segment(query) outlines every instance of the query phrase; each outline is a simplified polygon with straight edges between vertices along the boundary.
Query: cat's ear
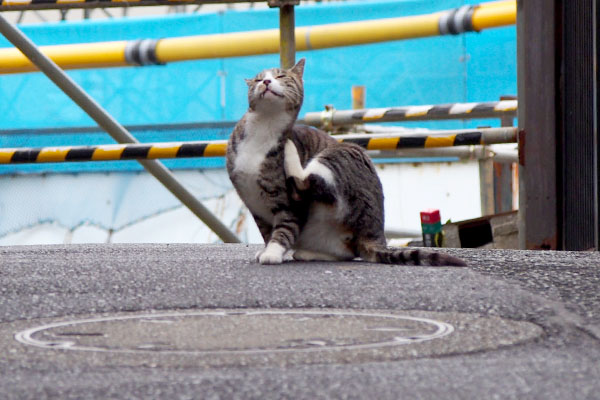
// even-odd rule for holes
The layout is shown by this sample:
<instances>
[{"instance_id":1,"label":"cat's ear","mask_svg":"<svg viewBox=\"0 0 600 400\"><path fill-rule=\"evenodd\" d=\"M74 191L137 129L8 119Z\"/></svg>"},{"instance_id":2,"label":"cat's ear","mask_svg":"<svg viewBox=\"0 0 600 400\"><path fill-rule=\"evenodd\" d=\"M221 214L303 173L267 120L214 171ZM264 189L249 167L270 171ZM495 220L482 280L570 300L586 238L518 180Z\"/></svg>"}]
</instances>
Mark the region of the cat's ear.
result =
<instances>
[{"instance_id":1,"label":"cat's ear","mask_svg":"<svg viewBox=\"0 0 600 400\"><path fill-rule=\"evenodd\" d=\"M302 58L292 67L290 71L297 75L301 78L303 75L304 68L305 64L305 58Z\"/></svg>"},{"instance_id":2,"label":"cat's ear","mask_svg":"<svg viewBox=\"0 0 600 400\"><path fill-rule=\"evenodd\" d=\"M252 79L245 79L246 84L249 86L251 86L253 82L253 81Z\"/></svg>"}]
</instances>

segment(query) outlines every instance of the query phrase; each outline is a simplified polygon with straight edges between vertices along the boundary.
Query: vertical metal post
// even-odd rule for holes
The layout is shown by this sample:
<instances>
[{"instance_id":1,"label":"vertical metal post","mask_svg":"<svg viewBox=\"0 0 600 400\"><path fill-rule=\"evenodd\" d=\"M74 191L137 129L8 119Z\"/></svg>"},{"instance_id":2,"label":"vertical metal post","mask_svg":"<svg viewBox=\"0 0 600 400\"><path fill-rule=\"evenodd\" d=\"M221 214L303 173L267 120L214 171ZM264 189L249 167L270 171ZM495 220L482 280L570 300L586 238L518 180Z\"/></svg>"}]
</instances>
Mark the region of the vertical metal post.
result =
<instances>
[{"instance_id":1,"label":"vertical metal post","mask_svg":"<svg viewBox=\"0 0 600 400\"><path fill-rule=\"evenodd\" d=\"M138 141L75 82L49 58L39 51L35 45L21 31L0 15L0 32L67 95L119 143L137 143ZM183 186L163 164L155 160L139 160L145 169L156 178L225 242L234 243L240 243L239 239L192 194Z\"/></svg>"},{"instance_id":2,"label":"vertical metal post","mask_svg":"<svg viewBox=\"0 0 600 400\"><path fill-rule=\"evenodd\" d=\"M556 42L557 22L556 0L517 0L517 28L518 86L519 164L519 246L523 249L557 249L560 243L558 223L557 174L559 167L557 163L557 149L561 147L557 141L559 125L558 120L557 99L559 76L559 67L556 62L556 53L559 46Z\"/></svg>"},{"instance_id":3,"label":"vertical metal post","mask_svg":"<svg viewBox=\"0 0 600 400\"><path fill-rule=\"evenodd\" d=\"M496 214L511 211L513 210L513 164L511 163L493 162L494 180L494 213ZM513 117L501 117L501 127L514 127ZM516 96L501 96L499 100L517 100Z\"/></svg>"},{"instance_id":4,"label":"vertical metal post","mask_svg":"<svg viewBox=\"0 0 600 400\"><path fill-rule=\"evenodd\" d=\"M494 213L497 214L510 211L514 208L512 202L513 201L512 180L513 176L512 169L512 163L500 162L493 162L494 186Z\"/></svg>"},{"instance_id":5,"label":"vertical metal post","mask_svg":"<svg viewBox=\"0 0 600 400\"><path fill-rule=\"evenodd\" d=\"M495 211L494 192L494 174L493 161L489 156L478 160L479 168L480 194L481 216L493 215ZM488 150L484 150L485 154L487 154Z\"/></svg>"},{"instance_id":6,"label":"vertical metal post","mask_svg":"<svg viewBox=\"0 0 600 400\"><path fill-rule=\"evenodd\" d=\"M280 67L287 69L295 65L295 14L294 5L299 4L299 0L268 0L268 5L271 7L279 7L280 37Z\"/></svg>"},{"instance_id":7,"label":"vertical metal post","mask_svg":"<svg viewBox=\"0 0 600 400\"><path fill-rule=\"evenodd\" d=\"M293 5L284 5L280 7L280 13L279 17L280 21L280 63L282 68L290 68L295 65L295 11Z\"/></svg>"},{"instance_id":8,"label":"vertical metal post","mask_svg":"<svg viewBox=\"0 0 600 400\"><path fill-rule=\"evenodd\" d=\"M481 211L482 215L491 215L511 211L513 208L513 185L512 181L513 177L512 168L512 164L505 162L496 162L492 157L487 157L479 160L480 190L480 197ZM501 127L513 127L513 117L501 117ZM502 96L499 100L516 100L515 96Z\"/></svg>"}]
</instances>

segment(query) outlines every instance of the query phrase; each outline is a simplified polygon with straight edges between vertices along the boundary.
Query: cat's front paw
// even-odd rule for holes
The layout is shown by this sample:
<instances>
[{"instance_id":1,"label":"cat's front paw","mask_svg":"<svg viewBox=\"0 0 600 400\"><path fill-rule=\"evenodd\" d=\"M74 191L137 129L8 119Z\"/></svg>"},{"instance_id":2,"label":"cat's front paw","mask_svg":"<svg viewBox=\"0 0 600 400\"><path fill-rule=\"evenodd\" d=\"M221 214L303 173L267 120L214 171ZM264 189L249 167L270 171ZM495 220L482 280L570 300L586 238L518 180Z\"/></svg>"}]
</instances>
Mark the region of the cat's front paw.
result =
<instances>
[{"instance_id":1,"label":"cat's front paw","mask_svg":"<svg viewBox=\"0 0 600 400\"><path fill-rule=\"evenodd\" d=\"M265 250L264 248L262 249L257 252L256 251L255 257L255 261L259 262L260 258L260 257L264 251Z\"/></svg>"},{"instance_id":2,"label":"cat's front paw","mask_svg":"<svg viewBox=\"0 0 600 400\"><path fill-rule=\"evenodd\" d=\"M278 243L274 242L270 242L265 249L257 254L257 259L260 264L281 264L283 260L283 256L285 252L285 248Z\"/></svg>"},{"instance_id":3,"label":"cat's front paw","mask_svg":"<svg viewBox=\"0 0 600 400\"><path fill-rule=\"evenodd\" d=\"M271 254L264 252L263 253L259 258L259 263L262 264L281 264L283 260L283 256L276 254Z\"/></svg>"}]
</instances>

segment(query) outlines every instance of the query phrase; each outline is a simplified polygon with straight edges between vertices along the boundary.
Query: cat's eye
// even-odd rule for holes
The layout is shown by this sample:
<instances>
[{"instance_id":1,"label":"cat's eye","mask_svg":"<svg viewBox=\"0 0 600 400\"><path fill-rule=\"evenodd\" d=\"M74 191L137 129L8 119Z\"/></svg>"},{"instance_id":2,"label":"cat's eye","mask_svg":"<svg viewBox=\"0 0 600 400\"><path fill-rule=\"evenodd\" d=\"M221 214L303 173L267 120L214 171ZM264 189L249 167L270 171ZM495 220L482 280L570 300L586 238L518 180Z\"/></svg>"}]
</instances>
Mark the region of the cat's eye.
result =
<instances>
[{"instance_id":1,"label":"cat's eye","mask_svg":"<svg viewBox=\"0 0 600 400\"><path fill-rule=\"evenodd\" d=\"M277 79L285 78L286 76L287 75L282 75L284 74L276 76L276 80Z\"/></svg>"}]
</instances>

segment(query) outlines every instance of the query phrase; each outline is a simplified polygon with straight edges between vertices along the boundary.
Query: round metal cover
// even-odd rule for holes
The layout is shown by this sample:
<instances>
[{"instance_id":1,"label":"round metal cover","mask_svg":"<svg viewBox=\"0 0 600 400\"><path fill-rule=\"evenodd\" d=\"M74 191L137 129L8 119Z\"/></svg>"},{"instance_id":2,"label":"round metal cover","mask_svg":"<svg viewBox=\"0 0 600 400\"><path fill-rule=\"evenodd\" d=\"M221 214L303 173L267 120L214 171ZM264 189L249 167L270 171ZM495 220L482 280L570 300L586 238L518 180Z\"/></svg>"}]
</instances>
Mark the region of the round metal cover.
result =
<instances>
[{"instance_id":1,"label":"round metal cover","mask_svg":"<svg viewBox=\"0 0 600 400\"><path fill-rule=\"evenodd\" d=\"M267 364L275 362L280 364L379 361L451 354L492 349L529 340L542 334L541 328L531 323L461 313L403 312L372 310L290 309L243 309L239 310L199 310L93 316L87 318L44 322L19 330L14 339L22 344L50 352L62 351L65 357L72 357L83 360L89 352L128 364L138 364L149 360L155 364L166 364L191 362L209 365Z\"/></svg>"}]
</instances>

